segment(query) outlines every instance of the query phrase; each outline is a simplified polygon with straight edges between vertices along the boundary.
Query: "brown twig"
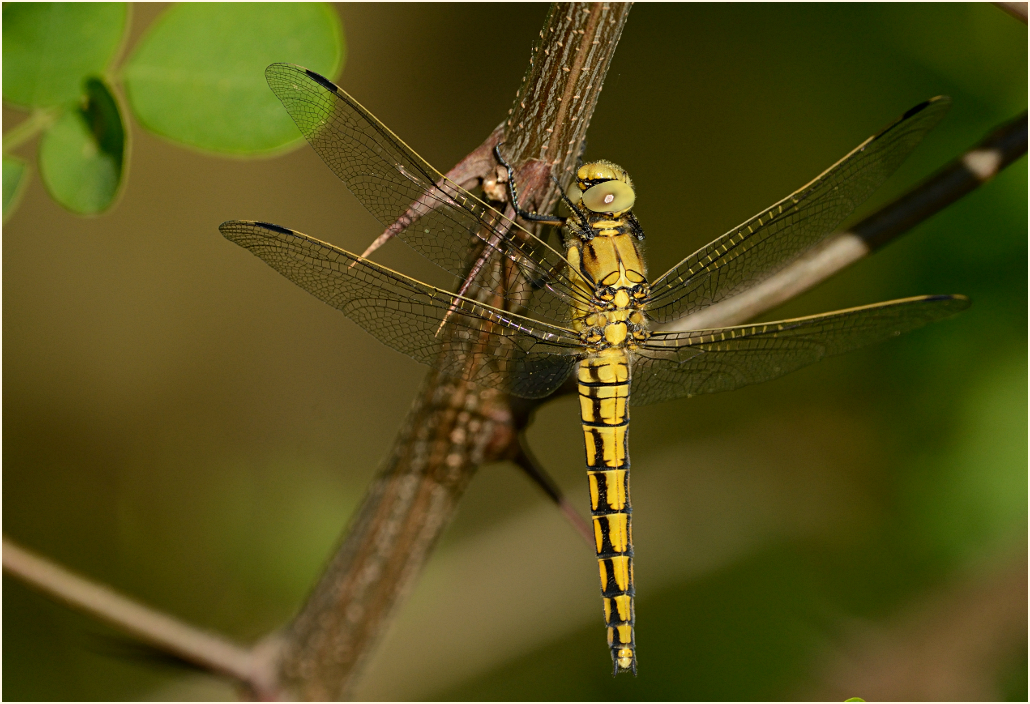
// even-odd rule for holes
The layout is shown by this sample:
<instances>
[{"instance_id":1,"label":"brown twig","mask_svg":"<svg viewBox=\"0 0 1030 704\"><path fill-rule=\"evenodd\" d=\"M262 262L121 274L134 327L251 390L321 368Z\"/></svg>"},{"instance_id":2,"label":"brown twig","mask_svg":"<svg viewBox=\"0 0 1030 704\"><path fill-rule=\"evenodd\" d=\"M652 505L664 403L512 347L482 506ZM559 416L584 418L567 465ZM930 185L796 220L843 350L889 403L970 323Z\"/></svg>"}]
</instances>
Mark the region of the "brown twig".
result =
<instances>
[{"instance_id":1,"label":"brown twig","mask_svg":"<svg viewBox=\"0 0 1030 704\"><path fill-rule=\"evenodd\" d=\"M466 156L445 175L445 180L458 185L467 190L471 190L480 185L487 179L490 172L496 166L493 150L494 146L503 139L503 123L493 131L486 141ZM400 233L423 214L434 208L444 200L427 192L424 196L410 206L404 214L388 227L362 252L361 257L366 258ZM437 188L442 188L443 184L437 183Z\"/></svg>"},{"instance_id":2,"label":"brown twig","mask_svg":"<svg viewBox=\"0 0 1030 704\"><path fill-rule=\"evenodd\" d=\"M993 4L1026 24L1028 20L1028 2L994 2Z\"/></svg>"},{"instance_id":3,"label":"brown twig","mask_svg":"<svg viewBox=\"0 0 1030 704\"><path fill-rule=\"evenodd\" d=\"M847 232L833 236L766 280L742 293L678 320L665 328L674 332L735 325L745 322L807 290L892 241L915 226L977 188L1027 152L1027 112L1020 116L1001 126L968 151L899 198L864 219Z\"/></svg>"},{"instance_id":4,"label":"brown twig","mask_svg":"<svg viewBox=\"0 0 1030 704\"><path fill-rule=\"evenodd\" d=\"M122 630L143 642L207 670L235 679L260 697L268 691L254 656L250 650L216 635L187 624L73 572L31 552L4 536L2 542L2 562L4 571L53 598Z\"/></svg>"},{"instance_id":5,"label":"brown twig","mask_svg":"<svg viewBox=\"0 0 1030 704\"><path fill-rule=\"evenodd\" d=\"M278 673L281 684L289 695L304 699L330 699L345 697L400 601L412 585L479 464L509 456L517 438L510 407L505 395L432 371L400 431L391 458L380 469L344 537L343 542L299 615L274 643L280 650ZM507 158L516 166L527 205L545 210L553 207L557 194L550 174L570 169L580 153L588 124L630 7L622 3L559 4L552 6L503 132ZM474 160L488 169L480 174L470 173L465 159L458 180L467 184L473 178L490 179L494 166L485 160ZM487 141L497 142L496 132Z\"/></svg>"}]
</instances>

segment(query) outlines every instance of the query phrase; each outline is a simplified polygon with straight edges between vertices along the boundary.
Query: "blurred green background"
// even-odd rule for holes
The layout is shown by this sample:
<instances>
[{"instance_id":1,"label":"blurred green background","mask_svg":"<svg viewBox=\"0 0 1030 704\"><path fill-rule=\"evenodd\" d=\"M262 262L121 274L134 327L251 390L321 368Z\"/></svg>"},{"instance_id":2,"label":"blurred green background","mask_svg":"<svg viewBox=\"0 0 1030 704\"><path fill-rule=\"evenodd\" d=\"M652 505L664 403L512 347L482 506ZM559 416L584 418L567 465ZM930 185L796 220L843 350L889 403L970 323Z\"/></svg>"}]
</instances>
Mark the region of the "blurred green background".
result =
<instances>
[{"instance_id":1,"label":"blurred green background","mask_svg":"<svg viewBox=\"0 0 1030 704\"><path fill-rule=\"evenodd\" d=\"M355 695L372 699L1026 699L1027 367L1027 163L1025 157L992 182L879 253L768 316L807 314L918 294L964 293L974 307L955 319L756 387L634 410L632 436L640 677L611 680L592 556L539 492L509 465L484 466ZM275 221L358 252L378 234L376 224L307 146L275 159L226 161L179 148L131 124L131 175L121 200L108 215L85 220L60 209L35 180L3 232L4 532L28 547L192 622L249 642L285 622L301 603L395 433L424 372L218 235L217 224L231 217ZM916 103L938 93L953 96L953 111L864 210L895 196L1027 106L1027 28L990 5L643 5L633 9L590 129L587 156L612 159L633 174L653 274L795 189ZM509 108L546 5L339 5L348 49L340 84L443 171L483 140ZM109 629L66 610L4 576L4 699L135 699L232 698L230 685L127 652ZM542 407L529 434L533 448L569 495L587 505L577 414L569 397ZM432 266L397 243L378 259L416 276L431 276ZM163 7L135 6L128 50ZM539 587L528 595L518 586L527 569ZM4 107L5 130L22 116Z\"/></svg>"}]
</instances>

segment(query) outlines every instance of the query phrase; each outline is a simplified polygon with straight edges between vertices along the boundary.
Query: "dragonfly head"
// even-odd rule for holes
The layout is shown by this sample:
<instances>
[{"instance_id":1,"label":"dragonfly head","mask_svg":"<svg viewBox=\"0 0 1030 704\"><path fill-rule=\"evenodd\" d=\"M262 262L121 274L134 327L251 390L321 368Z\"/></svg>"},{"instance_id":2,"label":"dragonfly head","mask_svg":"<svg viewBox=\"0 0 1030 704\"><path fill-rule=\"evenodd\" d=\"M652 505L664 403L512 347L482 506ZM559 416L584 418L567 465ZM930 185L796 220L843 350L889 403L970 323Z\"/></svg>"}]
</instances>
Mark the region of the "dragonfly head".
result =
<instances>
[{"instance_id":1,"label":"dragonfly head","mask_svg":"<svg viewBox=\"0 0 1030 704\"><path fill-rule=\"evenodd\" d=\"M607 161L597 161L585 164L578 170L575 181L568 187L566 195L574 205L580 205L593 212L617 215L630 211L635 201L635 193L629 175L619 166Z\"/></svg>"}]
</instances>

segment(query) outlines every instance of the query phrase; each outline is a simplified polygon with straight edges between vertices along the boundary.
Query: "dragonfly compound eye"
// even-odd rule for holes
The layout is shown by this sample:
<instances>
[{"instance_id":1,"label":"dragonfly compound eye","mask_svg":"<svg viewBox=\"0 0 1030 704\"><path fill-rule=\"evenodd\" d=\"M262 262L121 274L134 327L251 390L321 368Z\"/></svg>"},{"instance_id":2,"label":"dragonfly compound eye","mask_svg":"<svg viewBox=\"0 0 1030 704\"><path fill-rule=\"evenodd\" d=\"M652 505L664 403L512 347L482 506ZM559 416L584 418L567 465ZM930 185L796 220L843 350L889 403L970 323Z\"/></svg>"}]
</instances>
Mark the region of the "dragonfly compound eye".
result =
<instances>
[{"instance_id":1,"label":"dragonfly compound eye","mask_svg":"<svg viewBox=\"0 0 1030 704\"><path fill-rule=\"evenodd\" d=\"M582 190L580 189L579 182L574 180L570 183L565 192L567 198L571 201L573 205L578 205L582 195Z\"/></svg>"},{"instance_id":2,"label":"dragonfly compound eye","mask_svg":"<svg viewBox=\"0 0 1030 704\"><path fill-rule=\"evenodd\" d=\"M582 204L593 212L604 213L617 213L631 209L635 201L635 192L631 186L621 181L612 180L597 184L586 190L582 195Z\"/></svg>"}]
</instances>

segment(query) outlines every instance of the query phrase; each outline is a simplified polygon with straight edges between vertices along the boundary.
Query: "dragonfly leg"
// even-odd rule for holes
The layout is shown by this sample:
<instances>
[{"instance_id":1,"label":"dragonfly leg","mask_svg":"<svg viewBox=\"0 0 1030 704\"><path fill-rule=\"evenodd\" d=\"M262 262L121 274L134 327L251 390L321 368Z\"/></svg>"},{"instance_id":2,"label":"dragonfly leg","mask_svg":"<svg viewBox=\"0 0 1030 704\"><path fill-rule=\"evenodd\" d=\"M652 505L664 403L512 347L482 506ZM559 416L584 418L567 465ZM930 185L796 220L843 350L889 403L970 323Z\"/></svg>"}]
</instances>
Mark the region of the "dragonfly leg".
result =
<instances>
[{"instance_id":1,"label":"dragonfly leg","mask_svg":"<svg viewBox=\"0 0 1030 704\"><path fill-rule=\"evenodd\" d=\"M593 239L593 231L586 213L569 199L557 178L552 175L552 178L557 186L561 199L576 215L580 223L581 229L580 237L588 241ZM633 217L632 212L629 216ZM641 231L641 240L642 238L642 229Z\"/></svg>"},{"instance_id":2,"label":"dragonfly leg","mask_svg":"<svg viewBox=\"0 0 1030 704\"><path fill-rule=\"evenodd\" d=\"M522 209L518 202L518 198L513 169L507 161L500 155L500 147L504 142L495 145L494 152L495 156L500 164L507 169L509 193L514 208L519 217L527 221L541 223L558 227L563 227L568 219L563 217L532 212Z\"/></svg>"},{"instance_id":3,"label":"dragonfly leg","mask_svg":"<svg viewBox=\"0 0 1030 704\"><path fill-rule=\"evenodd\" d=\"M642 228L634 213L630 212L627 216L634 235L639 240L643 240L645 236Z\"/></svg>"}]
</instances>

